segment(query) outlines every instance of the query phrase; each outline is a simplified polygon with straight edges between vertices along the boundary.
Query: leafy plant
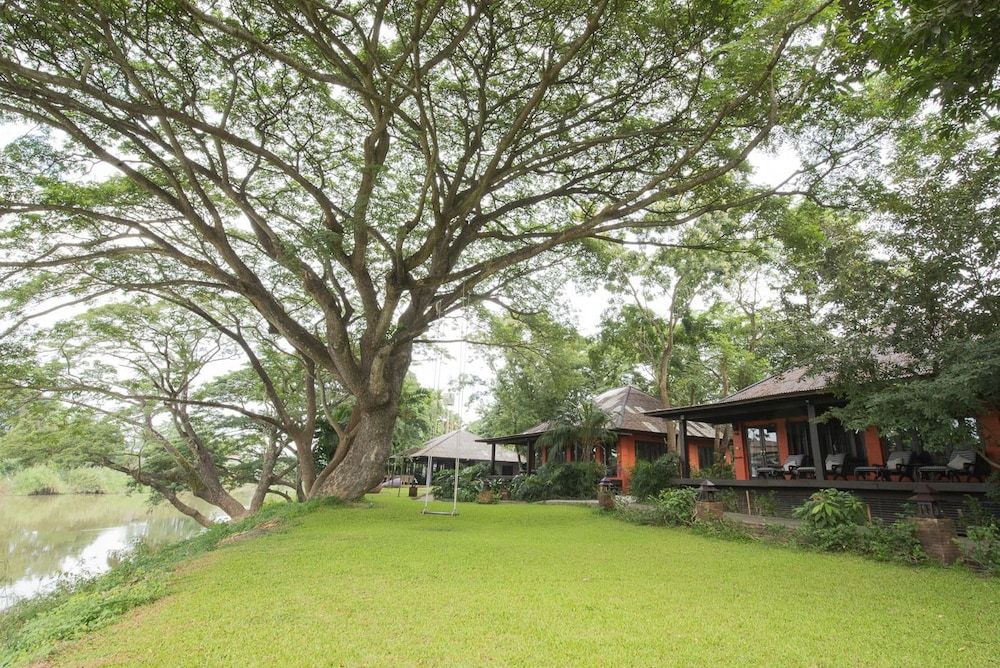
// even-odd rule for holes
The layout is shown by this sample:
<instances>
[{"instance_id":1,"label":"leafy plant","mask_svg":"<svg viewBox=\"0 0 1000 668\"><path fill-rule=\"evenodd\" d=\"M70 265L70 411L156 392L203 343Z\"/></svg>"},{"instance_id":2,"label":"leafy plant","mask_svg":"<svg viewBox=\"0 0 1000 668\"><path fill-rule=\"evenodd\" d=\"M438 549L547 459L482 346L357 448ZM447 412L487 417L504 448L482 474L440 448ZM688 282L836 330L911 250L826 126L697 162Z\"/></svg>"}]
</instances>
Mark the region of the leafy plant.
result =
<instances>
[{"instance_id":1,"label":"leafy plant","mask_svg":"<svg viewBox=\"0 0 1000 668\"><path fill-rule=\"evenodd\" d=\"M474 502L482 488L482 480L489 472L489 465L485 463L459 469L458 493L457 497L459 502ZM455 492L455 475L453 469L442 469L432 474L432 488L435 499L448 500L452 498Z\"/></svg>"},{"instance_id":2,"label":"leafy plant","mask_svg":"<svg viewBox=\"0 0 1000 668\"><path fill-rule=\"evenodd\" d=\"M587 462L576 462L568 464L554 463L550 462L538 468L533 475L518 476L511 482L511 491L513 498L525 501L537 501L555 498L596 498L598 482L605 473L604 467L598 464Z\"/></svg>"},{"instance_id":3,"label":"leafy plant","mask_svg":"<svg viewBox=\"0 0 1000 668\"><path fill-rule=\"evenodd\" d=\"M76 494L105 494L109 492L106 477L101 475L96 469L87 467L82 467L69 470L65 472L64 477L66 485L71 493Z\"/></svg>"},{"instance_id":4,"label":"leafy plant","mask_svg":"<svg viewBox=\"0 0 1000 668\"><path fill-rule=\"evenodd\" d=\"M662 490L656 498L654 503L659 517L663 523L670 525L689 525L693 523L695 506L698 493L696 489L688 487L675 487Z\"/></svg>"},{"instance_id":5,"label":"leafy plant","mask_svg":"<svg viewBox=\"0 0 1000 668\"><path fill-rule=\"evenodd\" d=\"M692 471L691 478L702 478L712 480L735 479L735 471L733 466L724 460L720 459L711 465L696 471Z\"/></svg>"},{"instance_id":6,"label":"leafy plant","mask_svg":"<svg viewBox=\"0 0 1000 668\"><path fill-rule=\"evenodd\" d=\"M632 470L630 486L630 492L637 500L646 501L654 499L662 491L670 486L670 480L678 477L679 469L679 460L676 454L670 452L652 462L640 461Z\"/></svg>"},{"instance_id":7,"label":"leafy plant","mask_svg":"<svg viewBox=\"0 0 1000 668\"><path fill-rule=\"evenodd\" d=\"M1000 522L994 514L984 508L981 502L977 499L969 495L965 495L963 503L963 508L958 512L965 527L971 527L1000 526Z\"/></svg>"},{"instance_id":8,"label":"leafy plant","mask_svg":"<svg viewBox=\"0 0 1000 668\"><path fill-rule=\"evenodd\" d=\"M915 565L927 561L927 555L916 535L916 526L910 521L902 520L890 524L876 519L871 524L863 529L859 534L858 550L862 554L877 560Z\"/></svg>"},{"instance_id":9,"label":"leafy plant","mask_svg":"<svg viewBox=\"0 0 1000 668\"><path fill-rule=\"evenodd\" d=\"M1000 575L1000 527L994 524L987 526L975 526L967 528L967 534L970 544L958 543L965 558L976 564L985 571L994 575Z\"/></svg>"},{"instance_id":10,"label":"leafy plant","mask_svg":"<svg viewBox=\"0 0 1000 668\"><path fill-rule=\"evenodd\" d=\"M866 519L866 512L864 503L856 496L849 492L828 488L816 492L802 505L793 510L794 516L804 521L809 528L829 529L847 526L856 526L864 523Z\"/></svg>"},{"instance_id":11,"label":"leafy plant","mask_svg":"<svg viewBox=\"0 0 1000 668\"><path fill-rule=\"evenodd\" d=\"M777 511L777 498L773 489L766 492L758 491L754 492L752 496L753 504L753 514L772 517L776 515Z\"/></svg>"}]
</instances>

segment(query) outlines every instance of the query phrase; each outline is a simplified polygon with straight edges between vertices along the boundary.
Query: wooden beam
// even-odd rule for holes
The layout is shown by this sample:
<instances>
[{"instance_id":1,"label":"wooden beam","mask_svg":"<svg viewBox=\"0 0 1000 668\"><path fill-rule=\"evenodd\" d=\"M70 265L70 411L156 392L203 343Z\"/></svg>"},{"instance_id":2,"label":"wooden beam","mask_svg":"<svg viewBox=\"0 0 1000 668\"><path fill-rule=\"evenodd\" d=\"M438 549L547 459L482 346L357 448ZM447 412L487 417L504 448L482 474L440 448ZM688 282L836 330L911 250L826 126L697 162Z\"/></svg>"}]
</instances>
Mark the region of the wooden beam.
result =
<instances>
[{"instance_id":1,"label":"wooden beam","mask_svg":"<svg viewBox=\"0 0 1000 668\"><path fill-rule=\"evenodd\" d=\"M808 429L811 452L817 480L825 480L825 462L822 457L821 449L818 434L815 406L812 402L807 402Z\"/></svg>"},{"instance_id":2,"label":"wooden beam","mask_svg":"<svg viewBox=\"0 0 1000 668\"><path fill-rule=\"evenodd\" d=\"M495 475L496 455L496 443L492 443L491 447L490 475L492 476Z\"/></svg>"},{"instance_id":3,"label":"wooden beam","mask_svg":"<svg viewBox=\"0 0 1000 668\"><path fill-rule=\"evenodd\" d=\"M534 443L528 443L527 469L527 473L530 474L532 473L535 467L535 454Z\"/></svg>"}]
</instances>

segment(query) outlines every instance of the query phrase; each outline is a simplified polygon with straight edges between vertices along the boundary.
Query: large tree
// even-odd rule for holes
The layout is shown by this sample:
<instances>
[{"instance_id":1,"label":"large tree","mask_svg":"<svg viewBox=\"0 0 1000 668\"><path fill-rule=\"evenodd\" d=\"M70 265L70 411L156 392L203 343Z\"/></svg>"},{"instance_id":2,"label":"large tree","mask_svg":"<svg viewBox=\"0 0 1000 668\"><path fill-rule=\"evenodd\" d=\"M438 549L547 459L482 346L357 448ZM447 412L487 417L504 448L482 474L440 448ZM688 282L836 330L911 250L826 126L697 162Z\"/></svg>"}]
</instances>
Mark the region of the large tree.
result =
<instances>
[{"instance_id":1,"label":"large tree","mask_svg":"<svg viewBox=\"0 0 1000 668\"><path fill-rule=\"evenodd\" d=\"M825 91L831 1L622 1L488 2L176 0L82 0L69 12L62 2L14 0L0 4L0 115L37 128L9 149L0 174L0 234L5 282L30 282L36 305L53 298L75 301L119 291L146 291L197 307L220 293L244 298L303 359L329 375L354 396L354 408L334 455L306 493L356 498L381 477L415 340L445 314L507 289L565 245L585 237L617 237L626 229L671 227L735 205L748 206L770 194L742 187L745 159L781 124L794 121L801 106Z\"/></svg>"}]
</instances>

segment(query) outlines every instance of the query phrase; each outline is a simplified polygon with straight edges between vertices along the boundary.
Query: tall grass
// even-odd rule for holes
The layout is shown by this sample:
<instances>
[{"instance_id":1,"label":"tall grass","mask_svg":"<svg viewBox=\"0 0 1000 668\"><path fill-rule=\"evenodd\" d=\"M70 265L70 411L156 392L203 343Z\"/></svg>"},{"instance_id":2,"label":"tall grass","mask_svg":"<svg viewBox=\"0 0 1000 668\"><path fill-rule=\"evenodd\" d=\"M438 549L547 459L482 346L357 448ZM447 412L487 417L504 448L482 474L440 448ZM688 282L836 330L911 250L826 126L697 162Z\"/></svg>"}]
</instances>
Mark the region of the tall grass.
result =
<instances>
[{"instance_id":1,"label":"tall grass","mask_svg":"<svg viewBox=\"0 0 1000 668\"><path fill-rule=\"evenodd\" d=\"M12 476L10 488L15 495L48 495L65 493L66 486L59 473L55 468L45 465L36 465L17 472Z\"/></svg>"},{"instance_id":2,"label":"tall grass","mask_svg":"<svg viewBox=\"0 0 1000 668\"><path fill-rule=\"evenodd\" d=\"M8 492L17 495L91 494L106 494L123 493L127 490L128 478L122 474L106 469L90 467L83 467L66 470L61 470L44 464L30 467L13 473L5 486Z\"/></svg>"}]
</instances>

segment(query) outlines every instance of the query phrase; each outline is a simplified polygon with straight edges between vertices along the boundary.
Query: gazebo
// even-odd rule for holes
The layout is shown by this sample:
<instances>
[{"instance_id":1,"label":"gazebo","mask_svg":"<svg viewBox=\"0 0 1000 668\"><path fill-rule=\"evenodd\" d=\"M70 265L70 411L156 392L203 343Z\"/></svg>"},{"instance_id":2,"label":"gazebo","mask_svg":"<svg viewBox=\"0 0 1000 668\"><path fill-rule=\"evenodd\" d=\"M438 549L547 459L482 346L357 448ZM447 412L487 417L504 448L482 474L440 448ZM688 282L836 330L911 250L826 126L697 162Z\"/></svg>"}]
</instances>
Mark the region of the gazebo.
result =
<instances>
[{"instance_id":1,"label":"gazebo","mask_svg":"<svg viewBox=\"0 0 1000 668\"><path fill-rule=\"evenodd\" d=\"M492 474L511 476L519 473L520 459L515 449L501 446L494 446L480 441L481 437L465 429L459 429L442 435L428 441L422 446L405 454L415 465L426 459L432 472L445 468L453 468L456 459L464 466L493 462Z\"/></svg>"}]
</instances>

